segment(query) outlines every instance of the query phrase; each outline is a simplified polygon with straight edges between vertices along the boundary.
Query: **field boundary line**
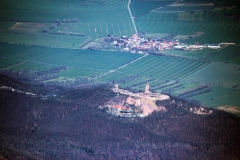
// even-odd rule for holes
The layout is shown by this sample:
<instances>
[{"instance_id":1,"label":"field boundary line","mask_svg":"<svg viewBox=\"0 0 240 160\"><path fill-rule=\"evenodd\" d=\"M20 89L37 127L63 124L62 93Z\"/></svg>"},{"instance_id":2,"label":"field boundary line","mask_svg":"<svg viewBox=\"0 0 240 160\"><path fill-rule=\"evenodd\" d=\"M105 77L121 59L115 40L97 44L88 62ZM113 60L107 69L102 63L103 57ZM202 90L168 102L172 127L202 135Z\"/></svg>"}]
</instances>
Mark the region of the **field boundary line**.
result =
<instances>
[{"instance_id":1,"label":"field boundary line","mask_svg":"<svg viewBox=\"0 0 240 160\"><path fill-rule=\"evenodd\" d=\"M109 33L108 27L106 22L106 31L108 35Z\"/></svg>"},{"instance_id":2,"label":"field boundary line","mask_svg":"<svg viewBox=\"0 0 240 160\"><path fill-rule=\"evenodd\" d=\"M12 23L2 29L0 31L1 32L6 29L13 27L16 23L12 24Z\"/></svg>"},{"instance_id":3,"label":"field boundary line","mask_svg":"<svg viewBox=\"0 0 240 160\"><path fill-rule=\"evenodd\" d=\"M159 24L158 22L155 27L154 25L154 28L152 28L153 32L155 29Z\"/></svg>"},{"instance_id":4,"label":"field boundary line","mask_svg":"<svg viewBox=\"0 0 240 160\"><path fill-rule=\"evenodd\" d=\"M217 31L218 32L222 26L222 24L221 24Z\"/></svg>"},{"instance_id":5,"label":"field boundary line","mask_svg":"<svg viewBox=\"0 0 240 160\"><path fill-rule=\"evenodd\" d=\"M216 24L215 24L211 31L215 30L213 29L218 25Z\"/></svg>"},{"instance_id":6,"label":"field boundary line","mask_svg":"<svg viewBox=\"0 0 240 160\"><path fill-rule=\"evenodd\" d=\"M186 31L185 34L187 34L189 29L192 27L192 24L191 24Z\"/></svg>"},{"instance_id":7,"label":"field boundary line","mask_svg":"<svg viewBox=\"0 0 240 160\"><path fill-rule=\"evenodd\" d=\"M204 26L207 24L203 24L199 30L200 32L203 27Z\"/></svg>"},{"instance_id":8,"label":"field boundary line","mask_svg":"<svg viewBox=\"0 0 240 160\"><path fill-rule=\"evenodd\" d=\"M236 31L238 31L238 30L240 26L239 26Z\"/></svg>"},{"instance_id":9,"label":"field boundary line","mask_svg":"<svg viewBox=\"0 0 240 160\"><path fill-rule=\"evenodd\" d=\"M161 21L161 16L162 16L161 12L158 20L159 21Z\"/></svg>"},{"instance_id":10,"label":"field boundary line","mask_svg":"<svg viewBox=\"0 0 240 160\"><path fill-rule=\"evenodd\" d=\"M110 24L112 24L113 34L116 36L114 29L113 23Z\"/></svg>"},{"instance_id":11,"label":"field boundary line","mask_svg":"<svg viewBox=\"0 0 240 160\"><path fill-rule=\"evenodd\" d=\"M235 24L231 27L230 31L232 31L232 30L235 26Z\"/></svg>"},{"instance_id":12,"label":"field boundary line","mask_svg":"<svg viewBox=\"0 0 240 160\"><path fill-rule=\"evenodd\" d=\"M125 25L125 23L123 23L126 35L128 35Z\"/></svg>"},{"instance_id":13,"label":"field boundary line","mask_svg":"<svg viewBox=\"0 0 240 160\"><path fill-rule=\"evenodd\" d=\"M229 24L225 27L224 32L226 30L229 25Z\"/></svg>"},{"instance_id":14,"label":"field boundary line","mask_svg":"<svg viewBox=\"0 0 240 160\"><path fill-rule=\"evenodd\" d=\"M119 23L117 23L119 32L121 37L122 34L119 26Z\"/></svg>"},{"instance_id":15,"label":"field boundary line","mask_svg":"<svg viewBox=\"0 0 240 160\"><path fill-rule=\"evenodd\" d=\"M161 7L163 6L159 7L150 11L151 12L153 12L161 8L163 8ZM168 5L172 5L179 2L180 1L177 1L171 4Z\"/></svg>"},{"instance_id":16,"label":"field boundary line","mask_svg":"<svg viewBox=\"0 0 240 160\"><path fill-rule=\"evenodd\" d=\"M103 33L102 31L102 27L100 22L101 33Z\"/></svg>"}]
</instances>

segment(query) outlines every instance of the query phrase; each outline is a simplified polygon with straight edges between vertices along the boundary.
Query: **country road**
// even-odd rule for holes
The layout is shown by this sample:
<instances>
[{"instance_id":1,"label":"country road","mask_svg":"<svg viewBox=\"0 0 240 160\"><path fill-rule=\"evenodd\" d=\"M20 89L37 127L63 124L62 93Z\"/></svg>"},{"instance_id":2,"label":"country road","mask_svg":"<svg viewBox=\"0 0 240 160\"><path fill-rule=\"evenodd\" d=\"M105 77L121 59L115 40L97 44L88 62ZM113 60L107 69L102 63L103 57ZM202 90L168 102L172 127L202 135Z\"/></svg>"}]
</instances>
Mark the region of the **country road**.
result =
<instances>
[{"instance_id":1,"label":"country road","mask_svg":"<svg viewBox=\"0 0 240 160\"><path fill-rule=\"evenodd\" d=\"M144 55L134 60L119 67L115 69L114 69L102 74L95 77L93 78L98 78L106 75L114 72L117 71L117 70L128 66L128 65L138 61L139 60L147 56L148 56L148 54L144 54Z\"/></svg>"},{"instance_id":2,"label":"country road","mask_svg":"<svg viewBox=\"0 0 240 160\"><path fill-rule=\"evenodd\" d=\"M133 24L136 35L138 33L136 27L135 23L134 18L132 15L131 9L130 8L131 0L129 0L128 3L128 10Z\"/></svg>"}]
</instances>

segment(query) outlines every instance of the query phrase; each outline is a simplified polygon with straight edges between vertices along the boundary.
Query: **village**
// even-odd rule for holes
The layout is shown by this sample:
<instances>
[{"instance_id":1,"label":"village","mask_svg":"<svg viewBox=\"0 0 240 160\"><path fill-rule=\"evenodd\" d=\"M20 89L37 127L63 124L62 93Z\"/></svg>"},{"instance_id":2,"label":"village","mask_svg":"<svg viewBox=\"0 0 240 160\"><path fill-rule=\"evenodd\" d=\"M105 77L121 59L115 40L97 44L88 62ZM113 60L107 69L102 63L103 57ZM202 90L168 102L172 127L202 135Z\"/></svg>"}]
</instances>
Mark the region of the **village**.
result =
<instances>
[{"instance_id":1,"label":"village","mask_svg":"<svg viewBox=\"0 0 240 160\"><path fill-rule=\"evenodd\" d=\"M235 45L235 43L229 43L209 44L198 44L200 43L196 42L193 44L188 44L180 43L179 39L169 38L163 39L165 38L148 38L146 37L142 34L134 34L130 37L124 36L118 37L110 36L110 35L104 38L104 42L102 43L105 43L110 46L112 50L116 50L126 52L137 53L141 54L152 53L157 53L155 54L161 53L165 50L175 49L176 50L200 50L206 48L215 49L219 49L226 46L231 45ZM91 46L87 48L89 49L95 49L95 47L90 45ZM198 32L193 35L198 36L202 34L198 35L199 33Z\"/></svg>"}]
</instances>

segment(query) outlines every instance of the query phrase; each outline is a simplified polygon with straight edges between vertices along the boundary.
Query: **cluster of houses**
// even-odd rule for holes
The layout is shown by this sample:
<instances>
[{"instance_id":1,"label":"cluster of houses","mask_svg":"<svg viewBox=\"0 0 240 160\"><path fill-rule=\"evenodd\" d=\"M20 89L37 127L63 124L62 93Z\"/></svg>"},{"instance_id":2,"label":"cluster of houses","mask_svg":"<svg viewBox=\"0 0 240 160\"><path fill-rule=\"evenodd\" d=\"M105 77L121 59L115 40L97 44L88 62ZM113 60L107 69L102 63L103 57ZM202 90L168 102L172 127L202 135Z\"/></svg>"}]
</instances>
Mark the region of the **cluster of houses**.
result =
<instances>
[{"instance_id":1,"label":"cluster of houses","mask_svg":"<svg viewBox=\"0 0 240 160\"><path fill-rule=\"evenodd\" d=\"M228 43L226 42L225 44L225 42L217 44L209 44L201 45L196 42L194 42L196 43L192 45L180 44L176 45L173 47L174 49L187 50L196 50L206 48L215 49L219 49L223 47L231 45L235 45L235 43Z\"/></svg>"},{"instance_id":2,"label":"cluster of houses","mask_svg":"<svg viewBox=\"0 0 240 160\"><path fill-rule=\"evenodd\" d=\"M164 39L148 39L144 37L140 36L139 36L136 34L135 34L129 38L125 36L123 36L120 38L111 38L112 40L111 45L115 47L120 48L123 50L121 51L126 51L134 53L144 53L150 51L161 51L167 49L172 49L174 45L176 45L180 43L176 40L169 40L171 41ZM109 41L110 38L109 37L105 39L105 41Z\"/></svg>"},{"instance_id":3,"label":"cluster of houses","mask_svg":"<svg viewBox=\"0 0 240 160\"><path fill-rule=\"evenodd\" d=\"M121 49L121 51L124 51L134 53L146 53L152 51L162 51L167 49L186 50L199 50L204 48L217 49L227 45L235 45L235 43L226 43L212 44L208 44L202 45L197 42L194 44L189 45L185 44L181 44L178 40L172 39L168 40L164 39L154 39L146 38L143 36L139 36L136 34L130 37L124 36L120 37L122 38L116 37L106 37L105 40L106 42L110 42L110 43L113 47Z\"/></svg>"}]
</instances>

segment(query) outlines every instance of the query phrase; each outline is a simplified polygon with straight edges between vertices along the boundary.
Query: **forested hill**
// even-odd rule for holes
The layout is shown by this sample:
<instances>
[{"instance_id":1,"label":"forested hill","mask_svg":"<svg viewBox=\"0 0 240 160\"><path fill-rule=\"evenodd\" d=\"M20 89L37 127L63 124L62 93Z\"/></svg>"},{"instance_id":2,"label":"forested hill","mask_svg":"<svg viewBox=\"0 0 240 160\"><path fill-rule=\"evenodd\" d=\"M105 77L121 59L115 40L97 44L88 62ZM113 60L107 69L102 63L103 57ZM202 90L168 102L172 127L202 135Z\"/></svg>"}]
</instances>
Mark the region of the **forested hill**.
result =
<instances>
[{"instance_id":1,"label":"forested hill","mask_svg":"<svg viewBox=\"0 0 240 160\"><path fill-rule=\"evenodd\" d=\"M1 88L0 93L1 110L0 115L0 158L13 159L110 159L202 159L239 159L240 147L240 118L223 111L213 110L213 113L208 115L197 115L192 113L185 109L197 105L174 97L170 101L158 102L169 110L165 113L154 113L150 116L145 118L128 118L112 116L98 109L98 106L103 104L115 95L108 86L103 85L78 89L55 86L33 85L25 84L8 77L1 75L1 86L15 87L22 90L27 91L31 88L37 94L33 96L28 94L22 93L7 89Z\"/></svg>"}]
</instances>

